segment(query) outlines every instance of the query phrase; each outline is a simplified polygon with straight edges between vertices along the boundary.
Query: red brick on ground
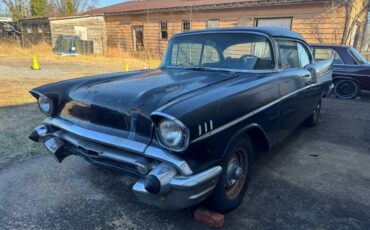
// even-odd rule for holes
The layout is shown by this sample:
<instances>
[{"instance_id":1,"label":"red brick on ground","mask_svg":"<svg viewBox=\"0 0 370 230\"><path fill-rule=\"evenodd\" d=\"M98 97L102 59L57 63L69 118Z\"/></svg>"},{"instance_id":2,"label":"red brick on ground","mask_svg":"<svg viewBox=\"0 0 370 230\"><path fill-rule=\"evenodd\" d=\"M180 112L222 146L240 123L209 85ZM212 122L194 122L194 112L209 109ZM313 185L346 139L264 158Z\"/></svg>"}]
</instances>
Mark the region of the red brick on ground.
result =
<instances>
[{"instance_id":1,"label":"red brick on ground","mask_svg":"<svg viewBox=\"0 0 370 230\"><path fill-rule=\"evenodd\" d=\"M194 219L209 226L210 227L219 228L223 227L224 223L224 215L219 213L208 210L204 208L199 208L195 210L194 215Z\"/></svg>"}]
</instances>

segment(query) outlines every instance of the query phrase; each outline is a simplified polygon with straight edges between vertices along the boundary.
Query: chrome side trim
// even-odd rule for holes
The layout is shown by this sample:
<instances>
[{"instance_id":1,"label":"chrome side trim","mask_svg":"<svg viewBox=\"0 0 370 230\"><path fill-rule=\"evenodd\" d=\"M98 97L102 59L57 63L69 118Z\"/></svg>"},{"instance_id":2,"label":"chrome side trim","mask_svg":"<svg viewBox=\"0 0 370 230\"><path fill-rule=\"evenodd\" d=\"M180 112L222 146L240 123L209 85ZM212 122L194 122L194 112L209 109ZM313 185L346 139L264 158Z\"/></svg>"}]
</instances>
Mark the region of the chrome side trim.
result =
<instances>
[{"instance_id":1,"label":"chrome side trim","mask_svg":"<svg viewBox=\"0 0 370 230\"><path fill-rule=\"evenodd\" d=\"M272 106L293 95L300 92L312 87L319 85L323 84L322 83L318 83L316 84L312 84L295 91L288 94L270 103L263 106L236 119L217 128L191 141L190 143L194 143L209 137L222 131L246 119L258 113L271 106Z\"/></svg>"},{"instance_id":2,"label":"chrome side trim","mask_svg":"<svg viewBox=\"0 0 370 230\"><path fill-rule=\"evenodd\" d=\"M365 77L370 77L370 75L363 74L349 73L344 72L340 72L338 73L337 71L336 75L339 76L343 76L341 75L346 76L356 76L354 77L358 76Z\"/></svg>"},{"instance_id":3,"label":"chrome side trim","mask_svg":"<svg viewBox=\"0 0 370 230\"><path fill-rule=\"evenodd\" d=\"M63 130L74 134L81 137L103 144L105 144L122 149L135 152L141 154L143 153L147 145L147 144L124 138L103 133L90 130L76 125L69 121L58 118L49 118L45 120L44 119L44 123L54 126Z\"/></svg>"}]
</instances>

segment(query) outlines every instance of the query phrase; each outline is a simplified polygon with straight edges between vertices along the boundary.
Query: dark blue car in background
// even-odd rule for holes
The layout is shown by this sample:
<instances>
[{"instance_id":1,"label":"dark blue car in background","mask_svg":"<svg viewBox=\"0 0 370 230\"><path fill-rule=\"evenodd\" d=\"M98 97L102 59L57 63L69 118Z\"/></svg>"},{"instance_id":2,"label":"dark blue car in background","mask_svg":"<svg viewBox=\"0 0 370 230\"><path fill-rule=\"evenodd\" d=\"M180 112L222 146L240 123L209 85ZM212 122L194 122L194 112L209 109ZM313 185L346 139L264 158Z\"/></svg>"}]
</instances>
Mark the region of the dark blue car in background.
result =
<instances>
[{"instance_id":1,"label":"dark blue car in background","mask_svg":"<svg viewBox=\"0 0 370 230\"><path fill-rule=\"evenodd\" d=\"M355 49L353 47L341 45L311 45L313 54L316 61L320 61L329 59L333 59L333 81L335 86L334 91L335 95L340 98L349 99L355 98L361 94L361 90L370 90L370 65L364 57Z\"/></svg>"}]
</instances>

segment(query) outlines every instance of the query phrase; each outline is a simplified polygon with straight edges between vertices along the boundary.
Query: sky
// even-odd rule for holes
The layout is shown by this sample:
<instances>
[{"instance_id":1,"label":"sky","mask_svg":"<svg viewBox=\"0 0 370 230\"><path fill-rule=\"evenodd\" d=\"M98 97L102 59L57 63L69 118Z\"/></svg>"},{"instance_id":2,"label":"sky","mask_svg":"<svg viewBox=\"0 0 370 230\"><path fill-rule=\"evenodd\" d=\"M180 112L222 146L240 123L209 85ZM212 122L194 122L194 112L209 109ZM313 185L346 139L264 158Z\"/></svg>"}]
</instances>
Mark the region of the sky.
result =
<instances>
[{"instance_id":1,"label":"sky","mask_svg":"<svg viewBox=\"0 0 370 230\"><path fill-rule=\"evenodd\" d=\"M103 7L119 3L126 1L128 0L99 0L98 3L97 7Z\"/></svg>"}]
</instances>

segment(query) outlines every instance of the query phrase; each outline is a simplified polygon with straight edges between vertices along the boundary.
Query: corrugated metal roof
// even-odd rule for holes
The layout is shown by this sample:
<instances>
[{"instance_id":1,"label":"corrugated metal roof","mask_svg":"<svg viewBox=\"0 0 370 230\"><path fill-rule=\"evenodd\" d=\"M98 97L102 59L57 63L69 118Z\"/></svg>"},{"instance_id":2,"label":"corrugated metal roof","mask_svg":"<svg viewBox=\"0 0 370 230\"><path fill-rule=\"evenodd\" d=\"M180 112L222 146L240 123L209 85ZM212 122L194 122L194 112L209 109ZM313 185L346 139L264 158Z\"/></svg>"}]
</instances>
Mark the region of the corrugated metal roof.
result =
<instances>
[{"instance_id":1,"label":"corrugated metal roof","mask_svg":"<svg viewBox=\"0 0 370 230\"><path fill-rule=\"evenodd\" d=\"M118 13L137 13L150 10L151 11L155 10L159 11L167 9L184 8L192 7L197 8L206 7L206 9L228 8L232 6L237 7L249 6L252 7L258 6L285 5L301 3L305 3L326 2L322 0L143 0L141 1L130 1L92 10L82 14L83 15L96 15Z\"/></svg>"}]
</instances>

